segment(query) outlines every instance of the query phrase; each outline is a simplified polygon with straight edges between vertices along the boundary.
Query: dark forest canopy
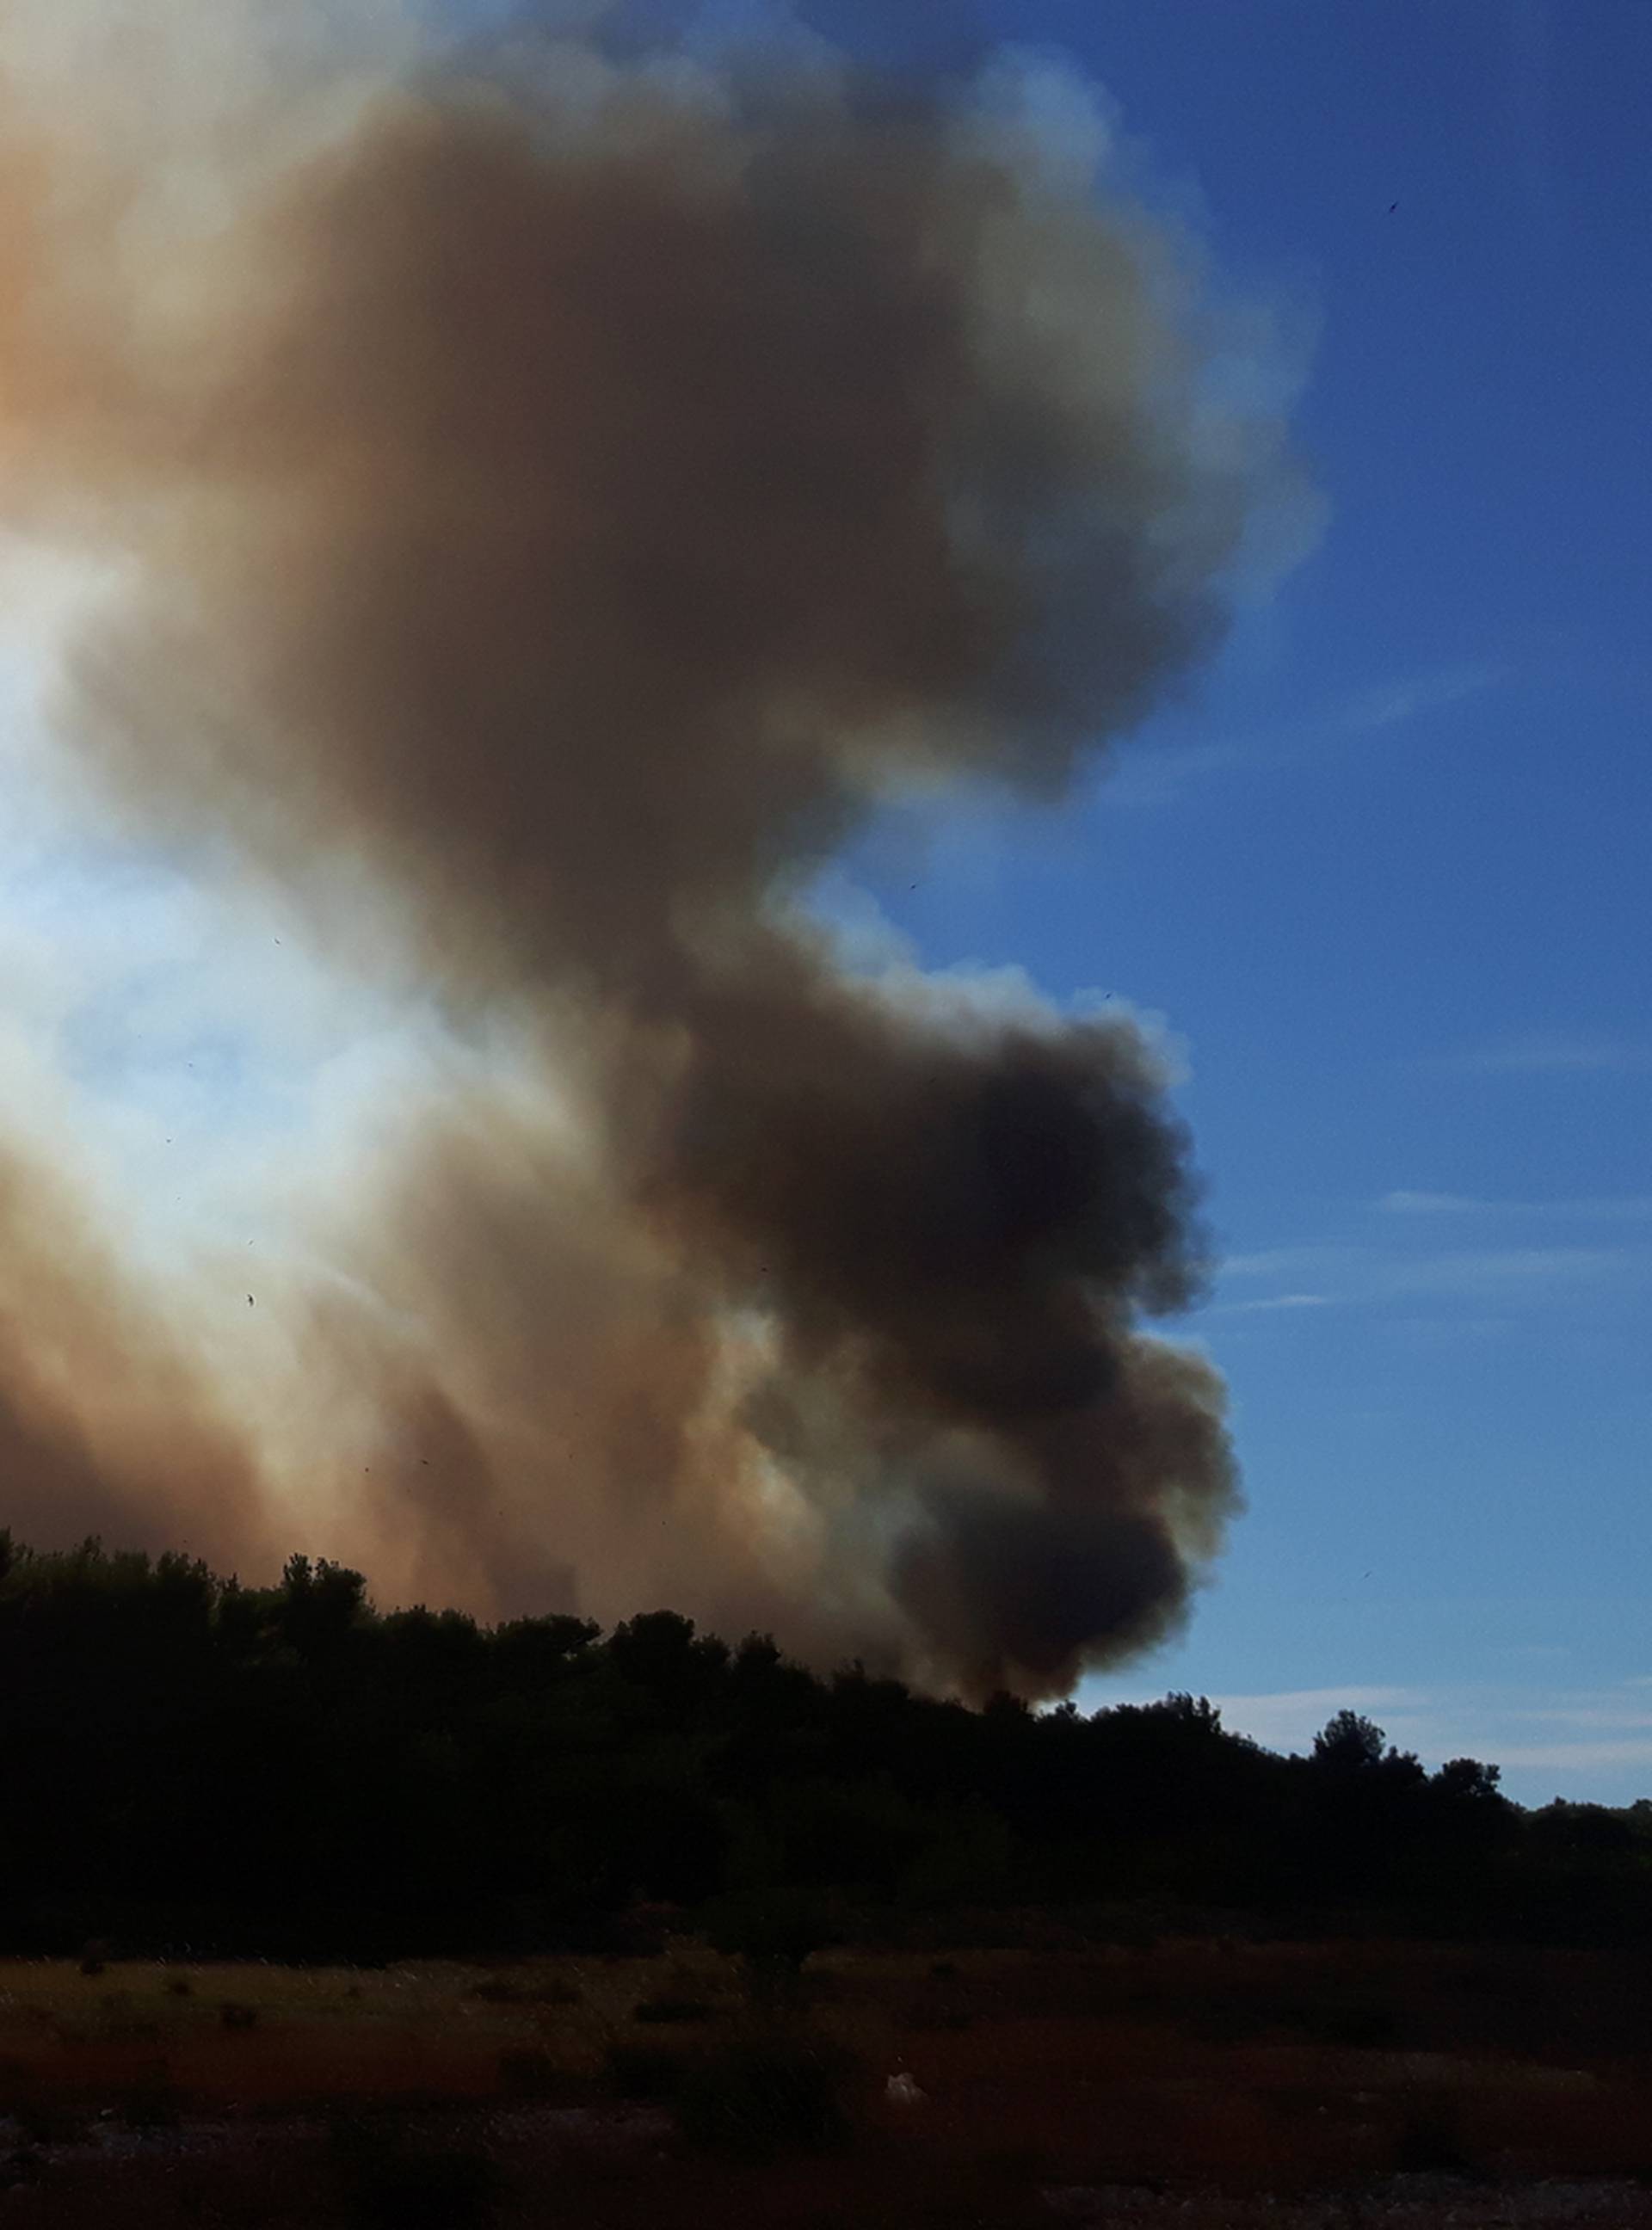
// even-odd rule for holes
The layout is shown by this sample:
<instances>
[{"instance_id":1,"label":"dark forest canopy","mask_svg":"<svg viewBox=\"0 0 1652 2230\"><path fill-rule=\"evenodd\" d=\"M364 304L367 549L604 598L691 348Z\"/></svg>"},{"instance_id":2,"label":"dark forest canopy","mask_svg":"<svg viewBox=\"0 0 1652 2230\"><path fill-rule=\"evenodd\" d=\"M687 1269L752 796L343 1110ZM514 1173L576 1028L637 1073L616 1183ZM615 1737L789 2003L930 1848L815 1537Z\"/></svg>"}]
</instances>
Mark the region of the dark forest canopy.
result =
<instances>
[{"instance_id":1,"label":"dark forest canopy","mask_svg":"<svg viewBox=\"0 0 1652 2230\"><path fill-rule=\"evenodd\" d=\"M70 1950L94 1934L132 1950L345 1958L626 1943L661 1924L705 1930L732 1948L802 1951L839 1937L1014 1941L1036 1914L1093 1936L1168 1926L1300 1932L1365 1925L1551 1940L1652 1938L1652 1806L1520 1808L1500 1795L1496 1767L1462 1758L1430 1773L1353 1712L1338 1713L1305 1757L1282 1757L1228 1730L1204 1698L1037 1713L1006 1696L976 1711L848 1666L818 1678L755 1634L732 1647L662 1609L603 1632L567 1614L481 1627L456 1611L375 1610L356 1571L294 1556L278 1586L248 1589L187 1557L107 1551L94 1539L65 1553L34 1553L0 1534L0 1950Z\"/></svg>"}]
</instances>

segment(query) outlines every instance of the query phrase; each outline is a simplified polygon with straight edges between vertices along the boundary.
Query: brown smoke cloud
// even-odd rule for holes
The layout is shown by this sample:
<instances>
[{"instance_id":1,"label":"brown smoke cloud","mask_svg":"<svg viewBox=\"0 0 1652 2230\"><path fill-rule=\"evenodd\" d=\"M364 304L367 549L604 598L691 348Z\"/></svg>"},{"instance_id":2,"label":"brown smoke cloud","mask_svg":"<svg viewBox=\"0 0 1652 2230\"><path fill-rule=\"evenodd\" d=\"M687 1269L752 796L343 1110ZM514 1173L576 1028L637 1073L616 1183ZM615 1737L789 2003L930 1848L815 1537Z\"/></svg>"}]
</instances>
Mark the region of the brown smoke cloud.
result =
<instances>
[{"instance_id":1,"label":"brown smoke cloud","mask_svg":"<svg viewBox=\"0 0 1652 2230\"><path fill-rule=\"evenodd\" d=\"M140 1498L149 1525L172 1545L225 1560L264 1547L252 1464L236 1430L217 1415L197 1374L184 1363L55 1171L10 1150L0 1157L0 1478L3 1478L3 1521L23 1542L49 1541L61 1535L67 1512L74 1531L125 1534L131 1493Z\"/></svg>"},{"instance_id":2,"label":"brown smoke cloud","mask_svg":"<svg viewBox=\"0 0 1652 2230\"><path fill-rule=\"evenodd\" d=\"M331 960L433 1000L455 1058L378 1111L347 1161L287 1176L296 1244L271 1286L281 1350L231 1365L214 1339L169 1331L137 1462L103 1432L97 1261L57 1260L50 1337L88 1357L52 1394L58 1525L121 1512L256 1560L282 1521L365 1564L378 1588L515 1611L571 1600L604 1617L660 1599L824 1659L853 1653L941 1687L1046 1693L1174 1626L1237 1503L1215 1374L1138 1327L1197 1290L1187 1147L1138 1031L943 992L913 973L852 974L798 902L810 873L887 798L982 779L1048 800L1181 679L1214 641L1247 519L1272 467L1271 429L1219 409L1186 253L1078 159L1072 106L997 74L944 100L881 87L829 63L610 66L588 45L526 42L458 63L361 16L283 43L256 8L200 61L205 0L19 69L0 192L0 505L18 532L95 556L116 578L72 649L59 718L81 766L139 834L297 894ZM20 1477L46 1442L25 1421L30 1315L9 1316L0 1402Z\"/></svg>"}]
</instances>

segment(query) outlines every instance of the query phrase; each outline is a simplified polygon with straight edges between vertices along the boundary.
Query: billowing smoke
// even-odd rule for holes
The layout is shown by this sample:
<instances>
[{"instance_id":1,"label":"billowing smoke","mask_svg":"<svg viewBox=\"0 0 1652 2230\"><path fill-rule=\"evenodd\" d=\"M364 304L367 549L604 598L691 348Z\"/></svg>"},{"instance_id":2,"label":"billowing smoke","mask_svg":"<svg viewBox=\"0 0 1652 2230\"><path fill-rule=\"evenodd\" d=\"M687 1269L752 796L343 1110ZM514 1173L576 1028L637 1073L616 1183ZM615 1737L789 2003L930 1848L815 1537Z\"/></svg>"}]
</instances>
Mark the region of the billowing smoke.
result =
<instances>
[{"instance_id":1,"label":"billowing smoke","mask_svg":"<svg viewBox=\"0 0 1652 2230\"><path fill-rule=\"evenodd\" d=\"M805 906L810 878L883 802L982 783L1052 801L1211 645L1248 519L1274 474L1273 429L1227 408L1187 248L1106 184L1106 132L1065 81L1002 64L944 97L872 83L822 54L615 61L571 38L442 50L386 17L188 0L130 19L110 2L69 35L13 4L0 213L0 500L16 534L100 570L61 663L55 725L89 789L229 909L295 900L328 967L426 1016L429 1059L384 1080L347 1139L268 1149L287 1242L260 1282L198 1247L120 1267L115 1237L58 1245L16 1220L93 1215L67 1176L8 1176L0 1413L10 1505L29 1533L147 1532L257 1563L283 1541L354 1556L384 1593L617 1616L659 1599L825 1660L852 1653L942 1687L1047 1692L1173 1626L1236 1504L1218 1381L1203 1361L1138 1329L1197 1289L1186 1147L1140 1032L890 966L855 970Z\"/></svg>"}]
</instances>

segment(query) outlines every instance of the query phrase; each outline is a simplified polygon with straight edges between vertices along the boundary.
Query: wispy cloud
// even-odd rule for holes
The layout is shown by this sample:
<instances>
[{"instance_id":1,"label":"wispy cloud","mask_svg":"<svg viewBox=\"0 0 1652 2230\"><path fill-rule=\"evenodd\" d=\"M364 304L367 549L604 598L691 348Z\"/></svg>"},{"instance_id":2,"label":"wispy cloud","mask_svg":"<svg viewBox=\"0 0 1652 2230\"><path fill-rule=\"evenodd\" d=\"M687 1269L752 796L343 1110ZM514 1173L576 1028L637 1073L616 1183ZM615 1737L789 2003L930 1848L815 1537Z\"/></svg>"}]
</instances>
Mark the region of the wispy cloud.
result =
<instances>
[{"instance_id":1,"label":"wispy cloud","mask_svg":"<svg viewBox=\"0 0 1652 2230\"><path fill-rule=\"evenodd\" d=\"M1652 1070L1652 1041L1619 1036L1556 1031L1531 1033L1455 1053L1429 1065L1463 1073L1496 1075L1583 1073L1643 1073Z\"/></svg>"},{"instance_id":2,"label":"wispy cloud","mask_svg":"<svg viewBox=\"0 0 1652 2230\"><path fill-rule=\"evenodd\" d=\"M1402 1189L1389 1192L1373 1203L1383 1215L1412 1218L1567 1221L1612 1223L1634 1223L1652 1221L1652 1195L1601 1196L1539 1201L1487 1198L1445 1192Z\"/></svg>"},{"instance_id":3,"label":"wispy cloud","mask_svg":"<svg viewBox=\"0 0 1652 2230\"><path fill-rule=\"evenodd\" d=\"M1428 1707L1431 1700L1427 1691L1406 1686L1356 1685L1259 1693L1222 1694L1211 1698L1229 1726L1272 1748L1306 1750L1315 1734L1337 1711L1349 1708L1367 1716L1378 1712L1409 1715Z\"/></svg>"},{"instance_id":4,"label":"wispy cloud","mask_svg":"<svg viewBox=\"0 0 1652 2230\"><path fill-rule=\"evenodd\" d=\"M1393 1294L1458 1294L1479 1299L1613 1278L1635 1266L1634 1259L1620 1249L1600 1247L1550 1247L1448 1251L1392 1264L1384 1273L1384 1289Z\"/></svg>"},{"instance_id":5,"label":"wispy cloud","mask_svg":"<svg viewBox=\"0 0 1652 2230\"><path fill-rule=\"evenodd\" d=\"M1415 1751L1430 1769L1452 1757L1473 1756L1502 1766L1507 1791L1523 1803L1541 1804L1558 1794L1620 1803L1652 1791L1652 1708L1643 1702L1652 1678L1610 1685L1555 1687L1496 1681L1449 1681L1427 1685L1361 1680L1265 1692L1209 1692L1229 1728L1281 1752L1307 1753L1317 1733L1337 1711L1348 1708L1377 1721L1391 1743ZM1112 1703L1152 1701L1158 1692L1133 1687L1124 1692L1098 1680L1081 1699L1087 1709Z\"/></svg>"},{"instance_id":6,"label":"wispy cloud","mask_svg":"<svg viewBox=\"0 0 1652 2230\"><path fill-rule=\"evenodd\" d=\"M1544 1802L1559 1783L1573 1797L1603 1790L1615 1802L1640 1789L1642 1773L1652 1777L1652 1713L1626 1710L1620 1692L1610 1689L1546 1692L1493 1685L1451 1685L1429 1687L1354 1683L1348 1685L1214 1697L1228 1725L1273 1748L1306 1752L1320 1726L1336 1711L1347 1707L1377 1719L1392 1741L1417 1751L1428 1765L1467 1754L1500 1763L1513 1778L1523 1801ZM1546 1788L1529 1778L1533 1772L1555 1776Z\"/></svg>"},{"instance_id":7,"label":"wispy cloud","mask_svg":"<svg viewBox=\"0 0 1652 2230\"><path fill-rule=\"evenodd\" d=\"M1541 1769L1565 1776L1596 1774L1603 1769L1640 1769L1652 1775L1652 1737L1572 1743L1500 1744L1498 1761L1507 1768Z\"/></svg>"},{"instance_id":8,"label":"wispy cloud","mask_svg":"<svg viewBox=\"0 0 1652 2230\"><path fill-rule=\"evenodd\" d=\"M1578 1728L1597 1731L1609 1730L1652 1737L1652 1707L1609 1700L1546 1705L1513 1711L1508 1715L1514 1723Z\"/></svg>"},{"instance_id":9,"label":"wispy cloud","mask_svg":"<svg viewBox=\"0 0 1652 2230\"><path fill-rule=\"evenodd\" d=\"M1379 1715L1385 1731L1398 1732L1410 1724L1412 1716L1430 1709L1434 1699L1429 1690L1403 1685L1355 1683L1261 1692L1212 1692L1209 1698L1221 1711L1227 1727L1281 1751L1307 1750L1314 1736L1337 1711L1348 1708L1365 1715ZM1099 1682L1094 1692L1081 1698L1089 1708L1116 1704L1145 1704L1157 1700L1162 1692L1134 1687L1121 1692Z\"/></svg>"},{"instance_id":10,"label":"wispy cloud","mask_svg":"<svg viewBox=\"0 0 1652 2230\"><path fill-rule=\"evenodd\" d=\"M1105 792L1111 803L1130 807L1153 807L1172 803L1206 779L1240 769L1269 764L1278 756L1263 744L1249 745L1237 742L1212 741L1178 748L1147 747L1121 753L1116 760Z\"/></svg>"},{"instance_id":11,"label":"wispy cloud","mask_svg":"<svg viewBox=\"0 0 1652 2230\"><path fill-rule=\"evenodd\" d=\"M1289 1245L1233 1254L1223 1258L1216 1266L1222 1279L1298 1275L1315 1265L1341 1264L1349 1254L1360 1250L1326 1245Z\"/></svg>"},{"instance_id":12,"label":"wispy cloud","mask_svg":"<svg viewBox=\"0 0 1652 2230\"><path fill-rule=\"evenodd\" d=\"M1437 1216L1486 1214L1492 1204L1471 1196L1441 1192L1401 1189L1390 1191L1374 1204L1384 1214Z\"/></svg>"},{"instance_id":13,"label":"wispy cloud","mask_svg":"<svg viewBox=\"0 0 1652 2230\"><path fill-rule=\"evenodd\" d=\"M1506 682L1512 672L1507 666L1483 661L1462 663L1361 688L1312 719L1294 723L1274 734L1242 739L1214 739L1178 748L1149 744L1123 752L1115 761L1106 794L1114 804L1149 808L1174 802L1204 780L1238 771L1252 771L1302 762L1323 751L1327 744L1369 736L1445 710Z\"/></svg>"},{"instance_id":14,"label":"wispy cloud","mask_svg":"<svg viewBox=\"0 0 1652 2230\"><path fill-rule=\"evenodd\" d=\"M1391 727L1475 697L1501 684L1508 678L1509 669L1504 665L1479 662L1464 664L1383 685L1357 695L1345 706L1340 725L1346 732L1363 733Z\"/></svg>"},{"instance_id":15,"label":"wispy cloud","mask_svg":"<svg viewBox=\"0 0 1652 2230\"><path fill-rule=\"evenodd\" d=\"M1508 1314L1555 1305L1573 1308L1588 1297L1641 1284L1652 1275L1652 1255L1644 1243L1444 1247L1411 1243L1426 1234L1431 1237L1455 1215L1473 1216L1476 1203L1395 1207L1384 1215L1384 1244L1336 1242L1263 1249L1229 1256L1217 1266L1218 1294L1209 1313L1226 1317L1286 1316L1333 1307L1389 1309L1422 1303L1466 1304ZM1278 1290L1256 1292L1243 1288L1272 1284Z\"/></svg>"},{"instance_id":16,"label":"wispy cloud","mask_svg":"<svg viewBox=\"0 0 1652 2230\"><path fill-rule=\"evenodd\" d=\"M1320 1309L1334 1305L1333 1297L1319 1292L1293 1292L1276 1295L1260 1297L1216 1305L1216 1313L1237 1314Z\"/></svg>"}]
</instances>

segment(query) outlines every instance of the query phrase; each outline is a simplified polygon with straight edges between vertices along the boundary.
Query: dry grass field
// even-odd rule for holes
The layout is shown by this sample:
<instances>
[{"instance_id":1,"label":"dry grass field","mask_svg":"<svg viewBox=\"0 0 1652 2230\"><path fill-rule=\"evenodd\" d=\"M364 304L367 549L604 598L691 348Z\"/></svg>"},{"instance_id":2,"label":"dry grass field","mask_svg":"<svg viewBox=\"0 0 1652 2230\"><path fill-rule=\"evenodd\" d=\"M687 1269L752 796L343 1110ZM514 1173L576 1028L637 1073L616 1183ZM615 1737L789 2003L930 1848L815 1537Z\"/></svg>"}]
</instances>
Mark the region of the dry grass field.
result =
<instances>
[{"instance_id":1,"label":"dry grass field","mask_svg":"<svg viewBox=\"0 0 1652 2230\"><path fill-rule=\"evenodd\" d=\"M0 1963L0 2220L22 2226L379 2226L565 2225L868 2230L924 2224L1295 2224L1581 2222L1652 2227L1652 1969L1642 1957L1375 1943L1271 1946L1171 1942L1147 1950L817 1956L797 1984L754 1982L739 1964L689 1943L662 1959L554 1959L486 1968L423 1962L378 1970Z\"/></svg>"}]
</instances>

